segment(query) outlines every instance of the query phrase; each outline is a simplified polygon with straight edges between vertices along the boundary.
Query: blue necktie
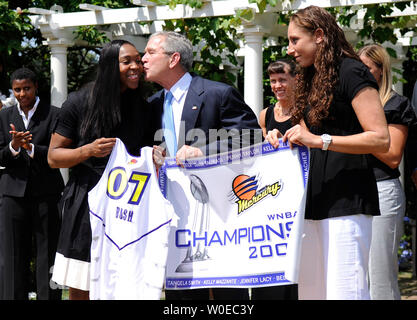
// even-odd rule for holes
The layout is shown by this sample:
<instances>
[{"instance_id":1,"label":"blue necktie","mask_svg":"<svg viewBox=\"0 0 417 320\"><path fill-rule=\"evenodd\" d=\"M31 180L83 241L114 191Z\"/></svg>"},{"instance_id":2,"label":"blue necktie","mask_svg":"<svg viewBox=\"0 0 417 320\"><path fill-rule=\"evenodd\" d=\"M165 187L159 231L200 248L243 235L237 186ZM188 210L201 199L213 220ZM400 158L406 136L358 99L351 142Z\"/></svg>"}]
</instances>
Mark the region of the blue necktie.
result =
<instances>
[{"instance_id":1,"label":"blue necktie","mask_svg":"<svg viewBox=\"0 0 417 320\"><path fill-rule=\"evenodd\" d=\"M169 90L165 96L164 107L163 118L163 122L164 134L165 140L170 157L175 157L177 150L177 142L174 123L172 107L172 101L173 95Z\"/></svg>"}]
</instances>

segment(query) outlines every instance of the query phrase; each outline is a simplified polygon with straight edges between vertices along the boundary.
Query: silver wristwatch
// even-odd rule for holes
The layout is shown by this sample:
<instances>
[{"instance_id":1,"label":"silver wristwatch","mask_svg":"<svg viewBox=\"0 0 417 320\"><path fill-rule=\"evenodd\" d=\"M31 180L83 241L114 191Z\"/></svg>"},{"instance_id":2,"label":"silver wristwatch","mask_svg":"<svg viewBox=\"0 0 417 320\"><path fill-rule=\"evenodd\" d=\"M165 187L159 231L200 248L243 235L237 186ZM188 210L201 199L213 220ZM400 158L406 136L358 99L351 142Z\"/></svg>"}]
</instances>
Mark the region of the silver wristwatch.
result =
<instances>
[{"instance_id":1,"label":"silver wristwatch","mask_svg":"<svg viewBox=\"0 0 417 320\"><path fill-rule=\"evenodd\" d=\"M322 136L321 134L321 138L323 142L322 150L326 150L325 151L329 148L328 147L332 141L332 137L331 136L327 134L323 134Z\"/></svg>"}]
</instances>

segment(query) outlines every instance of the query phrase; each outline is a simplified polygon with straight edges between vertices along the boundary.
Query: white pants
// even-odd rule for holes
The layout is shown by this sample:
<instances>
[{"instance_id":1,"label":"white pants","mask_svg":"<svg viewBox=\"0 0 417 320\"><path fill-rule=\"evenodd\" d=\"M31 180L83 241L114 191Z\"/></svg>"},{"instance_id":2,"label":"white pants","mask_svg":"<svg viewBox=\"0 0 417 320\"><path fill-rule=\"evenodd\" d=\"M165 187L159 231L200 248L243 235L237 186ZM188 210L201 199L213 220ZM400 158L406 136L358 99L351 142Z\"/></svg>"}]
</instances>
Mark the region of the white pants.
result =
<instances>
[{"instance_id":1,"label":"white pants","mask_svg":"<svg viewBox=\"0 0 417 320\"><path fill-rule=\"evenodd\" d=\"M372 300L400 300L401 296L398 284L398 249L401 238L403 234L403 221L406 201L404 192L399 179L392 179L377 182L381 215L374 217L372 228L372 238L370 254L369 271L370 293Z\"/></svg>"},{"instance_id":2,"label":"white pants","mask_svg":"<svg viewBox=\"0 0 417 320\"><path fill-rule=\"evenodd\" d=\"M372 215L356 215L339 217L320 220L305 220L300 263L299 286L299 300L366 300L370 298L367 280L368 265L372 231Z\"/></svg>"}]
</instances>

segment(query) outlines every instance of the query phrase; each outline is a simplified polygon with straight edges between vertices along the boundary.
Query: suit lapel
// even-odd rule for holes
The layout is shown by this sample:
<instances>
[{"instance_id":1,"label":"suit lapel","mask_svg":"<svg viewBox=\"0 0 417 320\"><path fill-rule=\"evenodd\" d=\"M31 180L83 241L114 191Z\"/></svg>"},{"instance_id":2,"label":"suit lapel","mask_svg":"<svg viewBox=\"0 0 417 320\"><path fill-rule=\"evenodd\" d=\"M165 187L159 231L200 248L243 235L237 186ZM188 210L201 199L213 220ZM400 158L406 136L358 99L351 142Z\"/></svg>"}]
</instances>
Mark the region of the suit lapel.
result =
<instances>
[{"instance_id":1,"label":"suit lapel","mask_svg":"<svg viewBox=\"0 0 417 320\"><path fill-rule=\"evenodd\" d=\"M42 103L40 102L38 105L36 110L29 122L27 131L31 131L32 127L38 123L39 123L41 116L42 112L43 114L44 107Z\"/></svg>"},{"instance_id":2,"label":"suit lapel","mask_svg":"<svg viewBox=\"0 0 417 320\"><path fill-rule=\"evenodd\" d=\"M15 125L16 131L26 131L22 117L19 112L17 105L16 104L13 108L11 119L11 123Z\"/></svg>"},{"instance_id":3,"label":"suit lapel","mask_svg":"<svg viewBox=\"0 0 417 320\"><path fill-rule=\"evenodd\" d=\"M164 109L164 90L161 90L157 101L159 101L155 106L156 109L153 111L156 113L157 125L157 129L161 129L162 127L162 120Z\"/></svg>"},{"instance_id":4,"label":"suit lapel","mask_svg":"<svg viewBox=\"0 0 417 320\"><path fill-rule=\"evenodd\" d=\"M186 138L186 134L195 127L201 109L203 105L202 95L204 92L204 88L201 80L198 76L194 76L190 84L184 104L181 120L182 120L180 130L178 145L179 148L185 144L184 138Z\"/></svg>"}]
</instances>

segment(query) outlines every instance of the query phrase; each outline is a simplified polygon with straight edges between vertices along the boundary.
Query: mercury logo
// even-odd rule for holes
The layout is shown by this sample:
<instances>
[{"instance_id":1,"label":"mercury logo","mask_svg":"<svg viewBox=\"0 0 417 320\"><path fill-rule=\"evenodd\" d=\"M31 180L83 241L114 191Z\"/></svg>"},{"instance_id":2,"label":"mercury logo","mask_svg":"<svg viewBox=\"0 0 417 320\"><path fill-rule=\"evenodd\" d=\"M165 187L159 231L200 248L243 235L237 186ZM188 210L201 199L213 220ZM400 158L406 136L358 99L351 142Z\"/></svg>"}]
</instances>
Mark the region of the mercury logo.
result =
<instances>
[{"instance_id":1,"label":"mercury logo","mask_svg":"<svg viewBox=\"0 0 417 320\"><path fill-rule=\"evenodd\" d=\"M236 200L235 202L238 206L238 215L250 208L269 195L275 196L279 193L282 188L281 180L272 184L264 186L258 190L258 181L256 176L250 176L242 174L235 177L232 183L232 190Z\"/></svg>"}]
</instances>

